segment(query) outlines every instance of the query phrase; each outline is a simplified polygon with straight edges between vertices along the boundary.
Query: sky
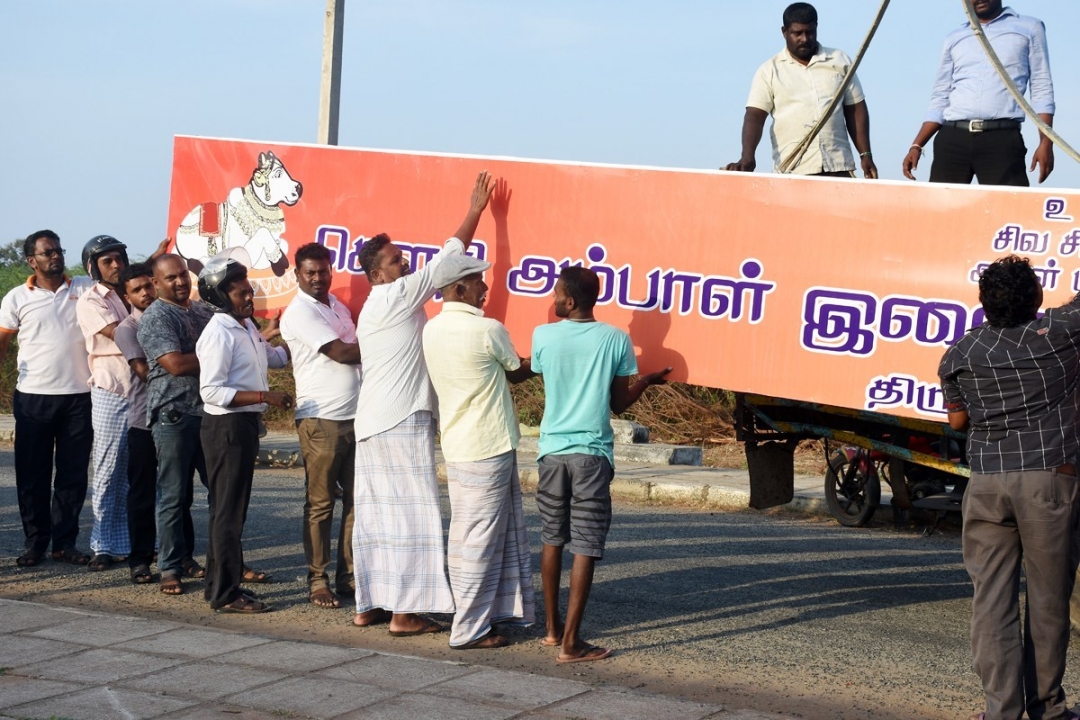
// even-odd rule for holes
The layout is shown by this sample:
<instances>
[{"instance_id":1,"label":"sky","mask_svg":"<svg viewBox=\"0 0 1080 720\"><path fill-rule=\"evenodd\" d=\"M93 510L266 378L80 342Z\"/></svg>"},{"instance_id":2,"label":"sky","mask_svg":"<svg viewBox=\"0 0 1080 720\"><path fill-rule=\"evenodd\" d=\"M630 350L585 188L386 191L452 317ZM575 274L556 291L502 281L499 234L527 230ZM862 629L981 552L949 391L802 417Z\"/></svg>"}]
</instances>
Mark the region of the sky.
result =
<instances>
[{"instance_id":1,"label":"sky","mask_svg":"<svg viewBox=\"0 0 1080 720\"><path fill-rule=\"evenodd\" d=\"M346 0L339 144L344 146L699 169L717 168L738 159L745 99L754 70L783 47L781 14L788 0L514 0ZM109 233L127 243L135 255L147 255L166 234L173 136L178 134L297 143L316 142L325 0L94 0L4 0L0 37L0 244L42 228L54 229L72 251L96 234ZM960 0L894 0L858 73L869 103L874 156L882 177L899 180L901 163L924 117L945 34L967 21ZM1012 8L1046 22L1058 106L1055 127L1072 146L1080 148L1080 44L1068 40L1080 23L1080 3L1075 0L1016 0ZM855 55L879 7L878 0L817 0L820 43ZM1080 189L1080 166L1060 151L1048 187ZM757 152L759 172L772 167L767 134ZM1030 126L1025 131L1029 150L1038 140ZM917 175L924 182L930 170L927 157Z\"/></svg>"}]
</instances>

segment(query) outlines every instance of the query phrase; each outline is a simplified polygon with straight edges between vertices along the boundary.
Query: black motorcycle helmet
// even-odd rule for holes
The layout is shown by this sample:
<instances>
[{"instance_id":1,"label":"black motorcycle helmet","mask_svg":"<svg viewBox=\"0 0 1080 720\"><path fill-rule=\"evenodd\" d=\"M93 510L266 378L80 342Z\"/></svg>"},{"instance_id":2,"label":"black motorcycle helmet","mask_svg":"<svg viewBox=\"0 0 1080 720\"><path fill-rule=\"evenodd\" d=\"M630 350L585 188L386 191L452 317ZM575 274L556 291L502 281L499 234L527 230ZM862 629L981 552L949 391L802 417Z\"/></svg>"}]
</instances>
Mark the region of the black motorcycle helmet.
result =
<instances>
[{"instance_id":1,"label":"black motorcycle helmet","mask_svg":"<svg viewBox=\"0 0 1080 720\"><path fill-rule=\"evenodd\" d=\"M110 235L97 235L84 245L82 252L82 264L92 279L100 282L101 276L97 264L98 257L106 252L120 251L125 267L128 263L127 249L126 245Z\"/></svg>"},{"instance_id":2,"label":"black motorcycle helmet","mask_svg":"<svg viewBox=\"0 0 1080 720\"><path fill-rule=\"evenodd\" d=\"M227 312L231 310L226 288L234 280L247 276L247 267L231 257L211 258L199 273L198 282L198 292L201 299L217 312Z\"/></svg>"}]
</instances>

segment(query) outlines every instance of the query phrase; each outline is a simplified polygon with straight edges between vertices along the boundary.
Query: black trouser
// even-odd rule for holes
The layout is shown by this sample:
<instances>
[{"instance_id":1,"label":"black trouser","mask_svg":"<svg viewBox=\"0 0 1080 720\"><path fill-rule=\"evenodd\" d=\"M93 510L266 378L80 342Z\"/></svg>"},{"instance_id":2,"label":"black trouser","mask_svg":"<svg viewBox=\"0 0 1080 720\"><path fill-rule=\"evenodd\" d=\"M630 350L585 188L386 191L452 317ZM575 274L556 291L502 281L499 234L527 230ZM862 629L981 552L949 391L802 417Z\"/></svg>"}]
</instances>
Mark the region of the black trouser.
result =
<instances>
[{"instance_id":1,"label":"black trouser","mask_svg":"<svg viewBox=\"0 0 1080 720\"><path fill-rule=\"evenodd\" d=\"M26 549L45 553L51 542L54 552L75 547L79 529L78 522L88 488L88 469L93 441L90 393L47 395L23 393L16 390L13 397L13 409L16 425L14 446L17 495L24 532ZM56 475L53 481L54 450Z\"/></svg>"},{"instance_id":2,"label":"black trouser","mask_svg":"<svg viewBox=\"0 0 1080 720\"><path fill-rule=\"evenodd\" d=\"M942 126L934 139L934 156L929 181L934 182L969 184L974 176L981 185L1001 185L1027 187L1029 183L1025 161L1026 148L1019 128L992 130L974 133L962 128Z\"/></svg>"},{"instance_id":3,"label":"black trouser","mask_svg":"<svg viewBox=\"0 0 1080 720\"><path fill-rule=\"evenodd\" d=\"M203 414L200 432L206 463L210 494L209 533L207 553L205 598L214 610L227 605L239 598L243 569L241 538L249 503L256 455L258 450L258 414L254 412L239 412L222 415Z\"/></svg>"},{"instance_id":4,"label":"black trouser","mask_svg":"<svg viewBox=\"0 0 1080 720\"><path fill-rule=\"evenodd\" d=\"M149 430L131 427L128 431L128 446L129 462L128 469L129 491L127 506L131 551L129 557L129 567L134 568L140 565L149 565L153 560L156 536L156 512L157 458L152 434Z\"/></svg>"}]
</instances>

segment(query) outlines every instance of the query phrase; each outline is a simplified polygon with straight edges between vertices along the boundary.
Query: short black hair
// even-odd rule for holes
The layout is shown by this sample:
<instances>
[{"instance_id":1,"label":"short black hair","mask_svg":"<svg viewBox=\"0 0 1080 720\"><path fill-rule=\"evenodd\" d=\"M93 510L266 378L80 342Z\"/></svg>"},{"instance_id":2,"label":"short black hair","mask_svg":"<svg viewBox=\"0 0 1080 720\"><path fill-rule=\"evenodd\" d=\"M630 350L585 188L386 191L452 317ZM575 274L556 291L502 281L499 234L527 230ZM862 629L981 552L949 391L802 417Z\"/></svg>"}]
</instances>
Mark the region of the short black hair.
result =
<instances>
[{"instance_id":1,"label":"short black hair","mask_svg":"<svg viewBox=\"0 0 1080 720\"><path fill-rule=\"evenodd\" d=\"M60 243L60 238L56 233L50 230L44 229L33 233L27 236L24 242L23 247L24 257L28 259L33 256L36 250L36 244L39 239L48 239Z\"/></svg>"},{"instance_id":2,"label":"short black hair","mask_svg":"<svg viewBox=\"0 0 1080 720\"><path fill-rule=\"evenodd\" d=\"M153 277L153 273L151 267L148 263L138 262L127 266L121 271L119 279L119 285L122 291L126 292L126 285L131 280L140 277Z\"/></svg>"},{"instance_id":3,"label":"short black hair","mask_svg":"<svg viewBox=\"0 0 1080 720\"><path fill-rule=\"evenodd\" d=\"M381 233L364 242L359 251L358 256L358 260L366 276L370 281L372 272L378 265L381 252L386 245L390 244L391 240L389 236L385 233Z\"/></svg>"},{"instance_id":4,"label":"short black hair","mask_svg":"<svg viewBox=\"0 0 1080 720\"><path fill-rule=\"evenodd\" d=\"M331 262L331 251L322 244L312 242L304 245L298 248L294 256L294 265L297 267L306 260L311 260Z\"/></svg>"},{"instance_id":5,"label":"short black hair","mask_svg":"<svg viewBox=\"0 0 1080 720\"><path fill-rule=\"evenodd\" d=\"M783 13L783 27L788 29L793 23L806 24L814 24L818 22L818 17L816 9L810 4L805 2L797 2L788 6Z\"/></svg>"},{"instance_id":6,"label":"short black hair","mask_svg":"<svg viewBox=\"0 0 1080 720\"><path fill-rule=\"evenodd\" d=\"M993 326L1004 328L1015 327L1031 321L1036 317L1037 311L1035 304L1041 289L1041 284L1028 259L1010 255L997 260L982 271L979 280L979 299L984 311L987 322Z\"/></svg>"},{"instance_id":7,"label":"short black hair","mask_svg":"<svg viewBox=\"0 0 1080 720\"><path fill-rule=\"evenodd\" d=\"M578 266L569 266L560 271L559 280L563 282L566 293L574 300L576 306L583 311L589 311L594 307L599 296L599 277L596 272L590 269Z\"/></svg>"}]
</instances>

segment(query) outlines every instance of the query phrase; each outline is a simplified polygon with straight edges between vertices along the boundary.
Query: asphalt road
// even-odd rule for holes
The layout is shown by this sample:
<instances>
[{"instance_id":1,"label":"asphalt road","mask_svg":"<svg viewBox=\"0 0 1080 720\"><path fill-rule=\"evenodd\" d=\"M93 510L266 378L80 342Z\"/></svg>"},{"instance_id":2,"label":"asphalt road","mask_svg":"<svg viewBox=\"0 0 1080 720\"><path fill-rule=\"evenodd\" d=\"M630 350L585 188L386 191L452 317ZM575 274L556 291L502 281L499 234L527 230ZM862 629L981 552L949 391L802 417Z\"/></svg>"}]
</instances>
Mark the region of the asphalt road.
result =
<instances>
[{"instance_id":1,"label":"asphalt road","mask_svg":"<svg viewBox=\"0 0 1080 720\"><path fill-rule=\"evenodd\" d=\"M931 536L888 528L848 529L826 519L751 512L701 512L689 508L617 505L606 559L599 565L584 628L587 639L618 650L610 661L568 666L556 666L552 650L538 646L539 628L521 631L512 647L495 651L451 652L444 637L390 639L383 628L359 631L350 627L351 610L321 610L307 602L300 524L303 495L302 470L262 470L257 473L245 539L246 560L259 569L274 572L275 583L257 587L279 610L257 617L218 616L208 611L198 582L190 582L185 596L167 599L152 586L131 586L125 568L97 574L50 562L33 570L15 568L14 558L23 550L10 447L0 447L0 596L103 610L433 658L443 658L638 689L676 697L808 718L957 718L982 708L979 681L971 670L968 637L971 585L961 563L959 535L950 528ZM1080 666L1074 642L1065 687L1075 703ZM205 543L205 493L200 488L195 502L200 555ZM537 569L539 544L534 498L525 497ZM80 546L89 543L89 500L84 511Z\"/></svg>"}]
</instances>

